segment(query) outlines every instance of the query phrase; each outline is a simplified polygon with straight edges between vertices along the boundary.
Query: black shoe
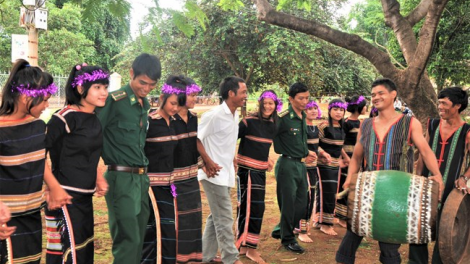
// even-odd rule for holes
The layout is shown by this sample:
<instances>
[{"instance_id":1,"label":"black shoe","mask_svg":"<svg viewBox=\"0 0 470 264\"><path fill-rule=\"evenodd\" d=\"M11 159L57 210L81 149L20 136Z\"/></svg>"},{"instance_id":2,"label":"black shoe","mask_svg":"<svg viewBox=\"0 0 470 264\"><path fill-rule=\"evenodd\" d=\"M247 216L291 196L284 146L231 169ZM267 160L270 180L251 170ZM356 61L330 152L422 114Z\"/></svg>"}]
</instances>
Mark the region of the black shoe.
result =
<instances>
[{"instance_id":1,"label":"black shoe","mask_svg":"<svg viewBox=\"0 0 470 264\"><path fill-rule=\"evenodd\" d=\"M281 239L281 237L279 233L272 232L271 235L272 238L277 239Z\"/></svg>"},{"instance_id":2,"label":"black shoe","mask_svg":"<svg viewBox=\"0 0 470 264\"><path fill-rule=\"evenodd\" d=\"M287 245L284 245L285 249L287 249L289 251L299 254L301 254L305 252L305 249L300 246L297 242L294 242Z\"/></svg>"}]
</instances>

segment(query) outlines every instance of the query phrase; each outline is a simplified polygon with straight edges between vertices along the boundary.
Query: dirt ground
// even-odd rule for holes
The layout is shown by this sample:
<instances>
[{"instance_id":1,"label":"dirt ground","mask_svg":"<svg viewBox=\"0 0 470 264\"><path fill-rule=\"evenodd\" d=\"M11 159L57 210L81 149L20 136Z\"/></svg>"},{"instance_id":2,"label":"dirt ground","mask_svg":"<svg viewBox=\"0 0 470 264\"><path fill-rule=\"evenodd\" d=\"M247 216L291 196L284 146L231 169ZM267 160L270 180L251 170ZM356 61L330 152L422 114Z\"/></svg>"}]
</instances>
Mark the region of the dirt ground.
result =
<instances>
[{"instance_id":1,"label":"dirt ground","mask_svg":"<svg viewBox=\"0 0 470 264\"><path fill-rule=\"evenodd\" d=\"M269 263L281 263L290 262L302 264L311 263L335 263L334 257L337 249L346 230L338 225L334 226L339 235L335 237L326 235L318 230L311 230L311 237L314 242L310 244L299 242L306 249L306 253L301 255L290 253L280 246L280 241L271 238L270 233L273 227L276 225L279 218L279 212L276 195L276 183L273 172L269 172L267 175L266 199L265 197L266 208L261 235L259 250L265 260ZM112 243L109 235L107 210L104 198L99 198L94 200L95 210L95 263L100 264L108 264L112 258L111 247ZM365 238L362 243L357 253L357 264L364 264L379 263L378 259L380 252L376 241ZM209 207L204 192L201 187L203 211L203 219L206 218L209 212ZM403 259L402 263L407 263L408 249L408 245L404 245L399 248ZM236 218L236 193L234 188L232 194L233 203L234 219ZM256 263L242 256L241 259L244 263Z\"/></svg>"},{"instance_id":2,"label":"dirt ground","mask_svg":"<svg viewBox=\"0 0 470 264\"><path fill-rule=\"evenodd\" d=\"M284 263L289 262L301 264L312 263L335 263L335 253L344 235L346 230L338 225L333 226L338 233L335 237L326 235L318 230L311 230L311 237L314 242L309 244L298 241L306 250L306 253L299 255L288 252L280 246L280 241L271 238L270 233L272 229L277 223L279 219L279 212L276 195L276 182L274 176L274 172L267 172L267 178L266 195L265 199L266 207L260 240L259 250L265 260L269 263ZM112 243L109 232L108 223L107 208L104 198L95 198L94 203L95 229L95 264L109 264L112 260L112 256L111 249ZM377 242L371 239L365 238L360 246L356 256L356 264L364 264L379 263L378 259L380 253ZM209 207L204 192L201 186L203 213L203 224L209 212ZM402 263L407 263L408 253L408 245L402 245L399 251L402 256ZM234 219L236 219L236 191L233 187L232 192ZM207 111L212 106L198 106L195 111L200 112ZM256 263L242 256L241 261L245 263ZM104 171L104 165L100 162L100 169ZM431 253L433 244L429 244ZM45 264L45 255L41 261ZM271 149L272 155L276 155Z\"/></svg>"}]
</instances>

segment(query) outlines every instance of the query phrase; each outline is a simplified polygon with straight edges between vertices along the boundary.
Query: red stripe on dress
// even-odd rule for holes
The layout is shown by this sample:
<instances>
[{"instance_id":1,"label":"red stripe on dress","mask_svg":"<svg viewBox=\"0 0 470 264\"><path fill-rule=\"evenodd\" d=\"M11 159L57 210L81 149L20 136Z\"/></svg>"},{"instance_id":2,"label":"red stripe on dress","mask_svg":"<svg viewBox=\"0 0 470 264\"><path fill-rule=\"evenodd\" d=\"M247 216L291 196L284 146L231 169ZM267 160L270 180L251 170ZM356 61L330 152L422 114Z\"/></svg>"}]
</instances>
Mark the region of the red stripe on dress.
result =
<instances>
[{"instance_id":1,"label":"red stripe on dress","mask_svg":"<svg viewBox=\"0 0 470 264\"><path fill-rule=\"evenodd\" d=\"M243 234L240 237L237 241L236 243L236 247L239 248L240 248L241 245L246 245L248 233L249 223L250 214L251 206L251 174L249 171L248 175L247 192L247 200L245 220L245 225Z\"/></svg>"},{"instance_id":2,"label":"red stripe on dress","mask_svg":"<svg viewBox=\"0 0 470 264\"><path fill-rule=\"evenodd\" d=\"M174 206L175 224L175 228L176 244L175 248L176 246L175 252L178 252L178 232L179 228L178 217L178 210L176 196L177 196L176 194L173 198Z\"/></svg>"},{"instance_id":3,"label":"red stripe on dress","mask_svg":"<svg viewBox=\"0 0 470 264\"><path fill-rule=\"evenodd\" d=\"M251 168L259 170L267 170L268 168L268 162L266 161L261 161L251 158L238 154L237 155L237 159L238 165L245 166L249 168Z\"/></svg>"},{"instance_id":4,"label":"red stripe on dress","mask_svg":"<svg viewBox=\"0 0 470 264\"><path fill-rule=\"evenodd\" d=\"M156 258L157 264L161 264L162 262L162 246L161 239L160 216L157 203L155 197L155 196L151 187L149 187L148 193L151 201L152 207L154 211L154 214L156 222L156 238L157 246L156 244L157 250L157 254Z\"/></svg>"},{"instance_id":5,"label":"red stripe on dress","mask_svg":"<svg viewBox=\"0 0 470 264\"><path fill-rule=\"evenodd\" d=\"M47 254L58 255L62 255L62 252L53 251L47 250L46 251Z\"/></svg>"},{"instance_id":6,"label":"red stripe on dress","mask_svg":"<svg viewBox=\"0 0 470 264\"><path fill-rule=\"evenodd\" d=\"M181 254L177 254L177 262L187 262L192 259L195 260L202 260L202 253L200 252L194 252L196 253L185 254L187 255Z\"/></svg>"},{"instance_id":7,"label":"red stripe on dress","mask_svg":"<svg viewBox=\"0 0 470 264\"><path fill-rule=\"evenodd\" d=\"M272 144L273 140L272 139L268 139L254 136L250 135L246 135L245 138L250 139L250 140L262 143L265 143Z\"/></svg>"},{"instance_id":8,"label":"red stripe on dress","mask_svg":"<svg viewBox=\"0 0 470 264\"><path fill-rule=\"evenodd\" d=\"M72 263L75 264L77 263L76 258L76 249L74 235L73 228L69 212L68 211L66 205L61 207L65 218L66 223L69 233L71 254L72 256Z\"/></svg>"}]
</instances>

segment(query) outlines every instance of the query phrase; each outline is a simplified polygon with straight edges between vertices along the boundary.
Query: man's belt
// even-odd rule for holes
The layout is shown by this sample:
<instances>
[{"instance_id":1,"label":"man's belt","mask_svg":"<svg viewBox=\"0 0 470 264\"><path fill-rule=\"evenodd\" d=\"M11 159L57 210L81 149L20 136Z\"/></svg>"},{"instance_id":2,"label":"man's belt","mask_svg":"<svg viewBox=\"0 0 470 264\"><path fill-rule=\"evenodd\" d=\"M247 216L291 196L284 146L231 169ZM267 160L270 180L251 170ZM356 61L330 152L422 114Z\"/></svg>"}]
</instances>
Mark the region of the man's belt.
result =
<instances>
[{"instance_id":1,"label":"man's belt","mask_svg":"<svg viewBox=\"0 0 470 264\"><path fill-rule=\"evenodd\" d=\"M298 158L282 154L281 157L297 161L301 162L305 162L305 158Z\"/></svg>"},{"instance_id":2,"label":"man's belt","mask_svg":"<svg viewBox=\"0 0 470 264\"><path fill-rule=\"evenodd\" d=\"M143 174L147 173L147 167L130 167L118 165L107 165L109 171L127 172L137 174Z\"/></svg>"}]
</instances>

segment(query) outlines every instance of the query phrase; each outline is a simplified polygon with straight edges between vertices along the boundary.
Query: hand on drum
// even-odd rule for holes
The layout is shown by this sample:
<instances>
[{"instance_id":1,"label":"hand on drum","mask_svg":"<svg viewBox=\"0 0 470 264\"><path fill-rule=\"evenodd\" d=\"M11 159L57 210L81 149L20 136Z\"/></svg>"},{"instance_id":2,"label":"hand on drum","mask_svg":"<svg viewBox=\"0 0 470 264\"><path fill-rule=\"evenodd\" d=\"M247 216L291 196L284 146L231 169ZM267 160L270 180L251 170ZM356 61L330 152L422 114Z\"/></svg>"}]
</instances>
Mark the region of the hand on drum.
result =
<instances>
[{"instance_id":1,"label":"hand on drum","mask_svg":"<svg viewBox=\"0 0 470 264\"><path fill-rule=\"evenodd\" d=\"M455 182L455 184L456 188L462 192L462 193L467 194L469 193L469 189L467 185L467 182L464 177L459 177Z\"/></svg>"},{"instance_id":2,"label":"hand on drum","mask_svg":"<svg viewBox=\"0 0 470 264\"><path fill-rule=\"evenodd\" d=\"M438 183L439 185L439 197L442 197L443 189L444 189L444 185L442 179L442 177L439 173L439 175L430 176L429 179ZM441 198L439 198L439 201L441 201Z\"/></svg>"}]
</instances>

